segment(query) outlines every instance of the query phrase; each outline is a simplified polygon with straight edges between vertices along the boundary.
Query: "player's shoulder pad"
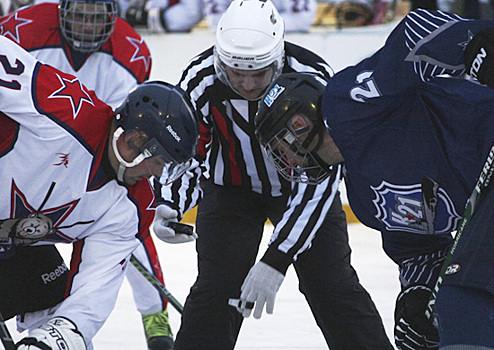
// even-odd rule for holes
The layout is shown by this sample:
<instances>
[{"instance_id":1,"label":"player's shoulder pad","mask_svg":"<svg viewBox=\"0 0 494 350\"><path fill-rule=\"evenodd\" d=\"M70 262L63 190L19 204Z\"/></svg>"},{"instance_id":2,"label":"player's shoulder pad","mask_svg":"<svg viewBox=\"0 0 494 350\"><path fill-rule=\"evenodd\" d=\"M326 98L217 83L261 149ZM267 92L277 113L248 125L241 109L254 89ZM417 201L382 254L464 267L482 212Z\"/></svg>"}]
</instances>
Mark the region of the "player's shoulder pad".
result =
<instances>
[{"instance_id":1,"label":"player's shoulder pad","mask_svg":"<svg viewBox=\"0 0 494 350\"><path fill-rule=\"evenodd\" d=\"M102 48L103 51L109 51L113 56L115 61L116 61L130 71L136 78L139 84L149 79L152 62L150 50L142 37L125 21L118 17L116 22L115 29L109 40L104 45Z\"/></svg>"},{"instance_id":2,"label":"player's shoulder pad","mask_svg":"<svg viewBox=\"0 0 494 350\"><path fill-rule=\"evenodd\" d=\"M58 4L54 3L42 3L21 9L20 10L6 15L0 18L0 33L24 48L29 51L35 49L48 46L61 46L59 27L59 19ZM43 33L43 35L38 34Z\"/></svg>"}]
</instances>

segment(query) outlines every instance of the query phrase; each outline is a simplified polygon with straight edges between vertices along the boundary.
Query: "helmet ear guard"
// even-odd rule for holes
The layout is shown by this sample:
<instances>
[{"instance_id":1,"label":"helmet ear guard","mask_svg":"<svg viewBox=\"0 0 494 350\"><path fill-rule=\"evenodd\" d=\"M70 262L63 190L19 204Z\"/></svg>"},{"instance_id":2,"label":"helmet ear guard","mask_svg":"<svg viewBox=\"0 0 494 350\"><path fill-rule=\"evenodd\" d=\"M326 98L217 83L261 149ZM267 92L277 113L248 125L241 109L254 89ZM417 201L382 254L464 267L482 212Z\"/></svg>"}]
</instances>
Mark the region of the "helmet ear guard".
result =
<instances>
[{"instance_id":1,"label":"helmet ear guard","mask_svg":"<svg viewBox=\"0 0 494 350\"><path fill-rule=\"evenodd\" d=\"M259 103L259 107L254 121L256 135L271 161L283 177L288 180L312 184L318 184L329 176L329 166L322 161L316 153L322 143L324 134L326 130L320 114L320 100L327 82L317 75L306 73L287 73L279 76L270 86Z\"/></svg>"}]
</instances>

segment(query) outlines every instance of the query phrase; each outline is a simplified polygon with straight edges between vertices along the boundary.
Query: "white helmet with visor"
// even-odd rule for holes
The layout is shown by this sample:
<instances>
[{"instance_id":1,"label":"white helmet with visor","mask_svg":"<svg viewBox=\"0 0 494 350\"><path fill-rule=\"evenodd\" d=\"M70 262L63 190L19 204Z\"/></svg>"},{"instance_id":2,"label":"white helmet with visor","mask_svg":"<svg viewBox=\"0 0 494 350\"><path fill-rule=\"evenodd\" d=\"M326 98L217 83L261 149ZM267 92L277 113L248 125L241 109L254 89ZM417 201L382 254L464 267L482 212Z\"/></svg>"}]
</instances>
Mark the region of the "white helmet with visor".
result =
<instances>
[{"instance_id":1,"label":"white helmet with visor","mask_svg":"<svg viewBox=\"0 0 494 350\"><path fill-rule=\"evenodd\" d=\"M250 100L258 100L267 87L276 77L280 75L283 68L284 58L284 40L285 26L282 18L270 0L234 0L220 19L216 32L216 44L214 48L214 66L220 80L242 96ZM263 86L257 97L245 96L232 80L226 69L241 71L259 71L268 67L273 71L267 82L263 82Z\"/></svg>"}]
</instances>

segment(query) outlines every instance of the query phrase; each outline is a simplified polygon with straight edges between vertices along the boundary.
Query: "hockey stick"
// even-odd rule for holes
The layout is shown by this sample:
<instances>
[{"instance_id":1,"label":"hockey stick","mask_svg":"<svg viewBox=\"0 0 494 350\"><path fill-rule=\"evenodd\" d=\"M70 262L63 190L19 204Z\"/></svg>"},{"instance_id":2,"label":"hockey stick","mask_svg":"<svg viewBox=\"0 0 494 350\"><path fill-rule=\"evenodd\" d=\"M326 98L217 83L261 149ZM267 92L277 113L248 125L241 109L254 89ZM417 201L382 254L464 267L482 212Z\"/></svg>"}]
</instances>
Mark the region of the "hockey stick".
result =
<instances>
[{"instance_id":1,"label":"hockey stick","mask_svg":"<svg viewBox=\"0 0 494 350\"><path fill-rule=\"evenodd\" d=\"M137 269L158 291L160 295L164 298L181 314L183 310L183 306L168 290L158 279L158 278L148 271L142 263L133 255L131 255L130 261Z\"/></svg>"},{"instance_id":2,"label":"hockey stick","mask_svg":"<svg viewBox=\"0 0 494 350\"><path fill-rule=\"evenodd\" d=\"M2 314L0 312L0 335L1 341L3 345L6 350L11 350L15 349L15 344L8 329Z\"/></svg>"},{"instance_id":3,"label":"hockey stick","mask_svg":"<svg viewBox=\"0 0 494 350\"><path fill-rule=\"evenodd\" d=\"M489 183L494 170L494 144L493 144L478 180L472 193L467 201L464 214L457 231L454 241L450 247L444 262L440 271L438 279L432 292L431 297L427 306L425 314L428 319L433 322L435 313L435 302L438 291L446 271L451 263L452 257L458 245L458 243L467 225L470 221L476 210Z\"/></svg>"}]
</instances>

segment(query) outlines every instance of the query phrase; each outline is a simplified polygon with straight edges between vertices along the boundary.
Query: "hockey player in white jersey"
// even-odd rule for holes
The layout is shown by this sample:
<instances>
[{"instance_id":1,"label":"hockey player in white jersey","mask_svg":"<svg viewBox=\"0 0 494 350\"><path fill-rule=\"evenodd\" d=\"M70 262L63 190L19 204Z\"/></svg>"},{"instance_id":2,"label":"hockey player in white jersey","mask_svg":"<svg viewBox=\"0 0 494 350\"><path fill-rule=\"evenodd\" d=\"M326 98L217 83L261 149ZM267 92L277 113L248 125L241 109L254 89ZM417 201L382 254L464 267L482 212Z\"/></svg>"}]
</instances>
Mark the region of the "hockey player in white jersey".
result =
<instances>
[{"instance_id":1,"label":"hockey player in white jersey","mask_svg":"<svg viewBox=\"0 0 494 350\"><path fill-rule=\"evenodd\" d=\"M139 244L139 236L146 234L154 216L155 199L148 178L152 176L160 178L164 183L171 182L185 171L196 151L198 129L191 103L180 88L161 82L146 82L131 91L125 101L114 111L76 78L44 64L7 38L0 37L0 186L2 192L0 206L0 311L18 315L18 325L30 330L30 336L22 339L17 349L62 349L68 349L92 349L91 341L112 311L128 265L129 257ZM51 291L48 285L39 287L33 282L39 278L40 267L25 264L24 256L36 255L38 265L50 263L39 248L57 243L74 243L70 272L60 300L51 300L52 305L43 304ZM63 275L64 266L56 270Z\"/></svg>"},{"instance_id":2,"label":"hockey player in white jersey","mask_svg":"<svg viewBox=\"0 0 494 350\"><path fill-rule=\"evenodd\" d=\"M41 61L78 77L85 86L94 91L98 97L113 108L123 101L131 89L149 78L152 64L152 58L146 43L130 25L116 16L117 10L116 0L87 1L83 0L62 0L59 4L42 4L23 9L0 19L0 33L20 45ZM169 323L167 303L135 267L130 266L127 276L133 292L137 308L142 316L147 342L151 349L171 349L173 345L173 333ZM151 235L146 235L141 238L141 243L134 253L137 259L164 284L164 279L158 256Z\"/></svg>"}]
</instances>

